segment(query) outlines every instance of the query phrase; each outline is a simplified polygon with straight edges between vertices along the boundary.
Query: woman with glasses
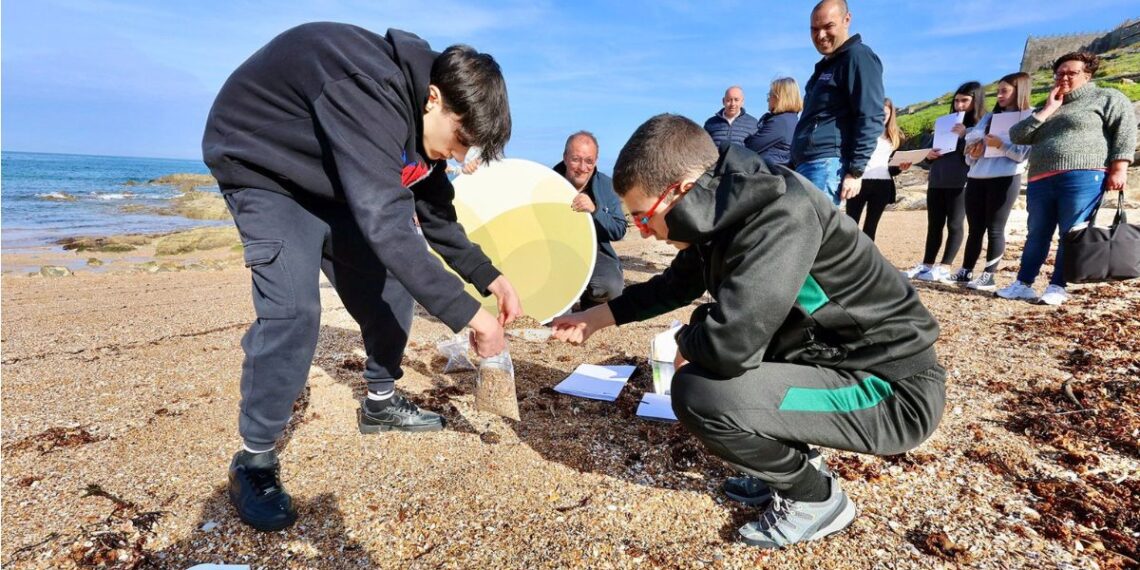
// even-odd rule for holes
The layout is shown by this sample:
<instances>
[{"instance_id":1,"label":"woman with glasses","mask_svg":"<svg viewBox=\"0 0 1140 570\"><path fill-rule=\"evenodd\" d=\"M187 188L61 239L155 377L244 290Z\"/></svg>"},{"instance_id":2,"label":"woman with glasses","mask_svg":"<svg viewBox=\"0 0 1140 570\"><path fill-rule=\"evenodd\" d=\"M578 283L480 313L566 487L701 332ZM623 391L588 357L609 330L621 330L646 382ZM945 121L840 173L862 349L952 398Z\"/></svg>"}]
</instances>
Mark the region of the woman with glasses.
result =
<instances>
[{"instance_id":1,"label":"woman with glasses","mask_svg":"<svg viewBox=\"0 0 1140 570\"><path fill-rule=\"evenodd\" d=\"M745 146L756 152L770 165L787 166L790 161L791 143L799 113L804 106L797 82L792 77L783 77L772 81L768 95L768 112L759 118L756 132L745 139Z\"/></svg>"},{"instance_id":2,"label":"woman with glasses","mask_svg":"<svg viewBox=\"0 0 1140 570\"><path fill-rule=\"evenodd\" d=\"M1058 230L1062 236L1076 224L1087 219L1095 205L1101 200L1105 188L1123 192L1126 186L1128 165L1132 162L1136 146L1137 124L1133 106L1125 95L1118 90L1099 87L1091 81L1099 65L1098 56L1085 52L1074 52L1059 57L1054 64L1054 85L1043 106L1032 115L1011 128L1010 135L1013 142L1033 145L1029 155L1029 183L1027 193L1028 235L1016 281L996 294L1005 299L1038 300L1044 304L1059 305L1069 298L1062 270L1064 250L1063 241L1058 247L1052 277L1042 296L1038 299L1033 284L1047 256L1054 232Z\"/></svg>"}]
</instances>

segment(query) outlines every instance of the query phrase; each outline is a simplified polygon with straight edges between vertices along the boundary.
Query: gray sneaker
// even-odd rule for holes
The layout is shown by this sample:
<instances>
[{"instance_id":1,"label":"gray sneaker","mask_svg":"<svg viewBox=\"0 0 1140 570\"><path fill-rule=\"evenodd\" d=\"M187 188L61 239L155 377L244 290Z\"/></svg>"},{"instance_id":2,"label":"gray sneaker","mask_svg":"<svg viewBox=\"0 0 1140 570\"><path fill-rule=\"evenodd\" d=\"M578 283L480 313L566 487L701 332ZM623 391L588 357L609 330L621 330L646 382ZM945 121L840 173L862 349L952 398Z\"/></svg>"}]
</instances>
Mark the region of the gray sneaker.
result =
<instances>
[{"instance_id":1,"label":"gray sneaker","mask_svg":"<svg viewBox=\"0 0 1140 570\"><path fill-rule=\"evenodd\" d=\"M762 512L759 520L740 527L739 532L744 542L750 545L768 549L776 549L793 544L822 538L844 530L852 523L856 515L856 508L840 487L835 477L831 475L825 475L830 485L830 498L820 502L809 502L786 499L775 493L771 504Z\"/></svg>"},{"instance_id":2,"label":"gray sneaker","mask_svg":"<svg viewBox=\"0 0 1140 570\"><path fill-rule=\"evenodd\" d=\"M729 498L750 506L759 506L771 500L772 496L771 489L761 480L753 476L729 477L723 485L723 491ZM827 465L818 449L812 449L807 453L808 461L818 470L825 474L830 474Z\"/></svg>"}]
</instances>

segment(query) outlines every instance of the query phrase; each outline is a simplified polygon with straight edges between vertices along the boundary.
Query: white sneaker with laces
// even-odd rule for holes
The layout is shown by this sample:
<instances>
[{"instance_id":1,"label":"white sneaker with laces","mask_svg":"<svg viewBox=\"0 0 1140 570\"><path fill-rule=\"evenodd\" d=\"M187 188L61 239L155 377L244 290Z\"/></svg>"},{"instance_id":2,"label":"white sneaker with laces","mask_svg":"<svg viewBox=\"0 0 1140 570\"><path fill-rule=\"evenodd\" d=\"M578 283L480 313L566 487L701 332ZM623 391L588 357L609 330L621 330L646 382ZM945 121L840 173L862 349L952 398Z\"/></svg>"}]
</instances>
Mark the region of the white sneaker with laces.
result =
<instances>
[{"instance_id":1,"label":"white sneaker with laces","mask_svg":"<svg viewBox=\"0 0 1140 570\"><path fill-rule=\"evenodd\" d=\"M1050 284L1038 300L1040 303L1055 306L1060 306L1061 304L1069 299L1069 295L1064 288L1059 286Z\"/></svg>"},{"instance_id":2,"label":"white sneaker with laces","mask_svg":"<svg viewBox=\"0 0 1140 570\"><path fill-rule=\"evenodd\" d=\"M920 263L916 265L910 269L903 271L908 279L914 279L922 274L930 271L931 267L928 265Z\"/></svg>"},{"instance_id":3,"label":"white sneaker with laces","mask_svg":"<svg viewBox=\"0 0 1140 570\"><path fill-rule=\"evenodd\" d=\"M993 291L997 288L994 278L994 274L989 272L984 272L978 277L970 281L966 285L967 288L975 290L988 291Z\"/></svg>"},{"instance_id":4,"label":"white sneaker with laces","mask_svg":"<svg viewBox=\"0 0 1140 570\"><path fill-rule=\"evenodd\" d=\"M931 268L928 272L918 275L918 280L933 282L948 282L952 277L952 275L946 267L938 265Z\"/></svg>"},{"instance_id":5,"label":"white sneaker with laces","mask_svg":"<svg viewBox=\"0 0 1140 570\"><path fill-rule=\"evenodd\" d=\"M996 296L1006 299L1015 300L1027 300L1036 301L1039 296L1031 286L1020 281L1015 280L1013 283L1006 287L995 292Z\"/></svg>"}]
</instances>

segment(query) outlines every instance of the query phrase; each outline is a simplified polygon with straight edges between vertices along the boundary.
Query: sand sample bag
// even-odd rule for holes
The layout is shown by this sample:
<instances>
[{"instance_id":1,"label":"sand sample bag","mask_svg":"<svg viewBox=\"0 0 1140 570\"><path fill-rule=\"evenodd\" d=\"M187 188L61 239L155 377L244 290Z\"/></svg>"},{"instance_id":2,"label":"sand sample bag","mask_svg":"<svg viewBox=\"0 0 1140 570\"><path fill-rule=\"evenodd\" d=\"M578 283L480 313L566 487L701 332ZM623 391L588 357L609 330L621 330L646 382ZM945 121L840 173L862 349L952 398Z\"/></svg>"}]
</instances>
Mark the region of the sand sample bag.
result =
<instances>
[{"instance_id":1,"label":"sand sample bag","mask_svg":"<svg viewBox=\"0 0 1140 570\"><path fill-rule=\"evenodd\" d=\"M475 368L468 355L470 347L469 333L465 330L447 339L436 344L438 353L447 359L443 369L444 374L467 371L473 371Z\"/></svg>"},{"instance_id":2,"label":"sand sample bag","mask_svg":"<svg viewBox=\"0 0 1140 570\"><path fill-rule=\"evenodd\" d=\"M482 359L477 373L475 396L475 406L477 410L491 413L518 421L520 420L513 363L508 351L504 350L500 355Z\"/></svg>"}]
</instances>

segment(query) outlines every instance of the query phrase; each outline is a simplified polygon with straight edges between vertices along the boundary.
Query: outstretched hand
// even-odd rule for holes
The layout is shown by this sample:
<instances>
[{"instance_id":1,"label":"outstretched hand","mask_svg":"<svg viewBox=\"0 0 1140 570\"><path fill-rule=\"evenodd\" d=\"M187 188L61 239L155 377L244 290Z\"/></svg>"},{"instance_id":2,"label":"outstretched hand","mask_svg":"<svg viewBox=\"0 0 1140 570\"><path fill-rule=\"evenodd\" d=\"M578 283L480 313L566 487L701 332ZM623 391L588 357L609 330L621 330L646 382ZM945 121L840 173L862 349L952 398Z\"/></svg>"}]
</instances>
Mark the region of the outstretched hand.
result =
<instances>
[{"instance_id":1,"label":"outstretched hand","mask_svg":"<svg viewBox=\"0 0 1140 570\"><path fill-rule=\"evenodd\" d=\"M552 331L552 338L573 344L582 344L595 332L601 329L615 324L614 316L607 303L590 308L587 311L560 316L555 318L550 324Z\"/></svg>"}]
</instances>

